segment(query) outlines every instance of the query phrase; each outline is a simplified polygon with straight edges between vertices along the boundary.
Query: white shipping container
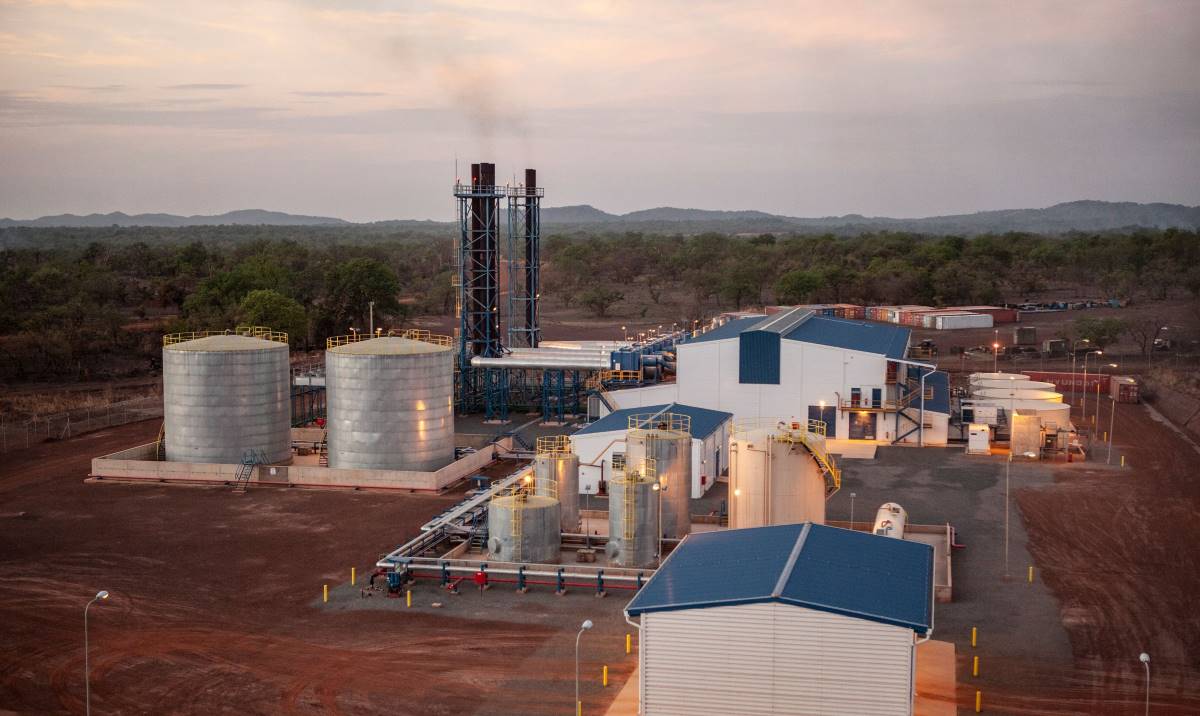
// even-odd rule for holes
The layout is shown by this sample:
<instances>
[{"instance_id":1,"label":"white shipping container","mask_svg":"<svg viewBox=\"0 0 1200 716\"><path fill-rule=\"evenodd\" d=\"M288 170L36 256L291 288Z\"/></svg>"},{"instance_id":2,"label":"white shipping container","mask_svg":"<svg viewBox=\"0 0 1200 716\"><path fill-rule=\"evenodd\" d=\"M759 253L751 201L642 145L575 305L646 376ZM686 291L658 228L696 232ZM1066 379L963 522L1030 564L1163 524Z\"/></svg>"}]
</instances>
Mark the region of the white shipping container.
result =
<instances>
[{"instance_id":1,"label":"white shipping container","mask_svg":"<svg viewBox=\"0 0 1200 716\"><path fill-rule=\"evenodd\" d=\"M993 326L993 316L986 314L963 314L961 315L937 316L935 328L938 330L948 330L970 328L989 328Z\"/></svg>"}]
</instances>

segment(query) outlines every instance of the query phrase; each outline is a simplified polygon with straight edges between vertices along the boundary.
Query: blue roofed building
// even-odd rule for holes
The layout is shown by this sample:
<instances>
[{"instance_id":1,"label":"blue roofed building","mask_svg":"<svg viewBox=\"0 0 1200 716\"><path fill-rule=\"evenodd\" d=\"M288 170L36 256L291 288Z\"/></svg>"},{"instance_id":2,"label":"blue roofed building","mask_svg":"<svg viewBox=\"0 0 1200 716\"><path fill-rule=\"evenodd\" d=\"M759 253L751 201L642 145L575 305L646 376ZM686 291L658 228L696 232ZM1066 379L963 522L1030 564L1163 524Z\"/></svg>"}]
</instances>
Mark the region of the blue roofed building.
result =
<instances>
[{"instance_id":1,"label":"blue roofed building","mask_svg":"<svg viewBox=\"0 0 1200 716\"><path fill-rule=\"evenodd\" d=\"M691 463L692 467L691 495L693 499L701 497L728 467L728 448L732 417L728 412L675 403L666 403L616 410L572 435L571 439L574 450L580 461L580 489L582 493L596 494L601 480L607 481L612 475L613 458L623 458L626 446L625 439L631 418L645 422L668 413L687 416L690 422L692 445Z\"/></svg>"},{"instance_id":2,"label":"blue roofed building","mask_svg":"<svg viewBox=\"0 0 1200 716\"><path fill-rule=\"evenodd\" d=\"M927 363L907 358L911 330L904 326L837 318L802 307L769 316L737 318L677 346L677 382L646 389L612 392L611 397L618 407L634 407L643 402L659 404L672 401L732 413L736 420L754 417L824 421L829 438L873 441L880 444L946 445L950 411L949 377Z\"/></svg>"},{"instance_id":3,"label":"blue roofed building","mask_svg":"<svg viewBox=\"0 0 1200 716\"><path fill-rule=\"evenodd\" d=\"M933 549L928 545L811 523L690 534L625 609L628 617L639 619L640 712L648 716L726 713L749 714L911 714L916 643L931 636L934 624Z\"/></svg>"}]
</instances>

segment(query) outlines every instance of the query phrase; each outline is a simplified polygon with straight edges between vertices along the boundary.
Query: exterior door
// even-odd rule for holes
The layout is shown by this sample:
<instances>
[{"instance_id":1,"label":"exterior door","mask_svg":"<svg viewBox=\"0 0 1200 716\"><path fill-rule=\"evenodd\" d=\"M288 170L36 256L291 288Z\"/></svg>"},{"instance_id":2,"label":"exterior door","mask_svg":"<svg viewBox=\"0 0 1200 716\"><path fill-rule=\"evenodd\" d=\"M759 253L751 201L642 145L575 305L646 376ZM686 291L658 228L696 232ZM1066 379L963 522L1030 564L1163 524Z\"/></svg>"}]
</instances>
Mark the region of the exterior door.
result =
<instances>
[{"instance_id":1,"label":"exterior door","mask_svg":"<svg viewBox=\"0 0 1200 716\"><path fill-rule=\"evenodd\" d=\"M882 407L882 388L872 388L872 403L871 407L878 408Z\"/></svg>"},{"instance_id":2,"label":"exterior door","mask_svg":"<svg viewBox=\"0 0 1200 716\"><path fill-rule=\"evenodd\" d=\"M818 420L824 422L826 427L826 437L831 438L836 438L837 424L836 406L809 406L808 411L808 416L809 420Z\"/></svg>"},{"instance_id":3,"label":"exterior door","mask_svg":"<svg viewBox=\"0 0 1200 716\"><path fill-rule=\"evenodd\" d=\"M850 439L876 440L876 422L877 414L873 413L857 412L850 413L848 430Z\"/></svg>"}]
</instances>

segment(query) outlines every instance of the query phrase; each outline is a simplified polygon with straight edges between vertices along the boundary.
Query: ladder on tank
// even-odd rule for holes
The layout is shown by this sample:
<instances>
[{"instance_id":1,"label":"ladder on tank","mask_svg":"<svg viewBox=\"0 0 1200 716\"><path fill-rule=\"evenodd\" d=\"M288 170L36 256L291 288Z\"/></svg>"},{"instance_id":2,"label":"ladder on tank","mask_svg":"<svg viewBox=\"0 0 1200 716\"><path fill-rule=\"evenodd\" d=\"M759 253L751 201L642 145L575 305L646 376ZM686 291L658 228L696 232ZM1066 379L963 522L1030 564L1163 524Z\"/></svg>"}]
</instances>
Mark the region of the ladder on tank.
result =
<instances>
[{"instance_id":1,"label":"ladder on tank","mask_svg":"<svg viewBox=\"0 0 1200 716\"><path fill-rule=\"evenodd\" d=\"M523 491L518 490L513 495L514 504L512 512L511 533L514 554L511 560L519 562L523 560L523 519L525 496Z\"/></svg>"}]
</instances>

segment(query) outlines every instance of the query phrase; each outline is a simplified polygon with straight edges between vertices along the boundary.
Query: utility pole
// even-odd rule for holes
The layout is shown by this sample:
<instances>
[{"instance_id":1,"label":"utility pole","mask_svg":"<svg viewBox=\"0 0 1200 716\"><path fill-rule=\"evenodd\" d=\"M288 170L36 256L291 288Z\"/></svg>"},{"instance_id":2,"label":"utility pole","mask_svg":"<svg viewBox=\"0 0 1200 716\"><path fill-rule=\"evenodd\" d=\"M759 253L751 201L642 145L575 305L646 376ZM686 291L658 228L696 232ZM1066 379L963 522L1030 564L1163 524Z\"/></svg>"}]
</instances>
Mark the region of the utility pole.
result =
<instances>
[{"instance_id":1,"label":"utility pole","mask_svg":"<svg viewBox=\"0 0 1200 716\"><path fill-rule=\"evenodd\" d=\"M374 330L373 309L375 301L369 301L369 325L370 335L374 338L375 328Z\"/></svg>"}]
</instances>

